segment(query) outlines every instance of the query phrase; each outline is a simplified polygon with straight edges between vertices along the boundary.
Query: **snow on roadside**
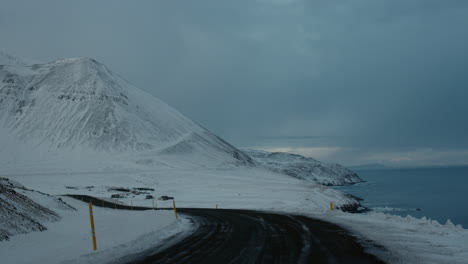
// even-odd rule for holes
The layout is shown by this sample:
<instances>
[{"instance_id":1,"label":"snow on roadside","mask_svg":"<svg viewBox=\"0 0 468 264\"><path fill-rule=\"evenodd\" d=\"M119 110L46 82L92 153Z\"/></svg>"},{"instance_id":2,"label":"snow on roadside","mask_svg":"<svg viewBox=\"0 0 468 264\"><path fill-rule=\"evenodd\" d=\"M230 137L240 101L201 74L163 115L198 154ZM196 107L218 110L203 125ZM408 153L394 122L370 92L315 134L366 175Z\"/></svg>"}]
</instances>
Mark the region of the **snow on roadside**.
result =
<instances>
[{"instance_id":1,"label":"snow on roadside","mask_svg":"<svg viewBox=\"0 0 468 264\"><path fill-rule=\"evenodd\" d=\"M89 213L87 204L65 196L64 201L78 210L74 211L61 208L52 208L62 217L61 221L46 224L48 230L41 232L35 232L13 236L9 241L0 242L0 253L3 263L100 263L104 261L113 262L129 254L144 250L160 243L171 237L175 236L179 239L190 233L191 229L188 219L182 218L176 222L173 211L166 210L133 211L94 207L94 213L96 229L98 250L93 252L90 232ZM41 200L35 197L36 202L41 203Z\"/></svg>"},{"instance_id":2,"label":"snow on roadside","mask_svg":"<svg viewBox=\"0 0 468 264\"><path fill-rule=\"evenodd\" d=\"M424 217L420 219L409 216L404 217L382 213L350 214L334 211L328 213L310 216L327 221L333 222L346 228L355 234L363 243L368 245L368 250L388 263L412 263L439 264L443 263L458 264L467 263L468 257L468 230L459 225L454 225L448 220L446 224L441 224L433 220ZM374 245L384 246L383 248Z\"/></svg>"}]
</instances>

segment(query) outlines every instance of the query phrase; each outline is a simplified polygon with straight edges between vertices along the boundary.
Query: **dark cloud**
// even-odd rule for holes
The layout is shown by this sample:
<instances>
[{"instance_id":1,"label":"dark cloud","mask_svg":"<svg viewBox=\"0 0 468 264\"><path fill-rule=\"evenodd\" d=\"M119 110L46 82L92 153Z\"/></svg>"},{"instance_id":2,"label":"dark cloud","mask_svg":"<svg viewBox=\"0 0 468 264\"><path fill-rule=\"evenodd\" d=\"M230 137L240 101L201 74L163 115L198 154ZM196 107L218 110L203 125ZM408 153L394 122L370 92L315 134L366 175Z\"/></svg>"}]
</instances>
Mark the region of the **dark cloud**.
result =
<instances>
[{"instance_id":1,"label":"dark cloud","mask_svg":"<svg viewBox=\"0 0 468 264\"><path fill-rule=\"evenodd\" d=\"M320 155L317 151L324 151L323 159L355 163L374 161L397 163L404 153L411 153L408 163L435 163L468 162L466 151L468 147L468 105L466 101L468 95L468 1L415 0L377 1L366 0L354 1L248 0L232 1L205 0L201 1L39 1L4 1L0 10L0 32L2 36L2 48L17 55L49 61L58 57L82 56L93 57L107 64L135 85L166 101L193 119L239 146L269 148L293 148L299 152Z\"/></svg>"}]
</instances>

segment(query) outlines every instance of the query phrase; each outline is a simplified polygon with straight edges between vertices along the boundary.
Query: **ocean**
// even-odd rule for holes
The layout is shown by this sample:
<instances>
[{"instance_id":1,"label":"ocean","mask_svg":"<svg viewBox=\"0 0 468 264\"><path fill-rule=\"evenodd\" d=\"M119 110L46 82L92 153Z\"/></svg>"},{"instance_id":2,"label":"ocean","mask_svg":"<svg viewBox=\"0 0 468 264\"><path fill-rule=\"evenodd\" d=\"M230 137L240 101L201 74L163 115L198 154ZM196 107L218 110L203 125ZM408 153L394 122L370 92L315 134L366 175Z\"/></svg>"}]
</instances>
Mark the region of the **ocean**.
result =
<instances>
[{"instance_id":1,"label":"ocean","mask_svg":"<svg viewBox=\"0 0 468 264\"><path fill-rule=\"evenodd\" d=\"M359 170L354 171L367 182L350 186L340 186L335 188L347 193L357 196L364 199L360 204L377 211L404 216L409 215L419 218L425 216L444 224L449 219L455 224L461 224L464 228L468 228L468 167L450 167L448 168L426 168Z\"/></svg>"}]
</instances>

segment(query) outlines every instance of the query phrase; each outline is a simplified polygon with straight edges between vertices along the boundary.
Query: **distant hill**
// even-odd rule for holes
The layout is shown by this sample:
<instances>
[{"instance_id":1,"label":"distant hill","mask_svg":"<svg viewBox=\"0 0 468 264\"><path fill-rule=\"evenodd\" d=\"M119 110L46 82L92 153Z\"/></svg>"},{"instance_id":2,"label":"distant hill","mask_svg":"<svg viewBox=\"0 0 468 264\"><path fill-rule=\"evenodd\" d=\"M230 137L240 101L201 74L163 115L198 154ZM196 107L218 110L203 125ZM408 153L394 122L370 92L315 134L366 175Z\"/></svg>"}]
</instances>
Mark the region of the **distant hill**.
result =
<instances>
[{"instance_id":1,"label":"distant hill","mask_svg":"<svg viewBox=\"0 0 468 264\"><path fill-rule=\"evenodd\" d=\"M242 150L255 160L272 171L278 172L297 178L325 185L348 185L363 182L356 173L338 164L331 164L323 163L315 159L295 154L280 152L271 152L255 150Z\"/></svg>"}]
</instances>

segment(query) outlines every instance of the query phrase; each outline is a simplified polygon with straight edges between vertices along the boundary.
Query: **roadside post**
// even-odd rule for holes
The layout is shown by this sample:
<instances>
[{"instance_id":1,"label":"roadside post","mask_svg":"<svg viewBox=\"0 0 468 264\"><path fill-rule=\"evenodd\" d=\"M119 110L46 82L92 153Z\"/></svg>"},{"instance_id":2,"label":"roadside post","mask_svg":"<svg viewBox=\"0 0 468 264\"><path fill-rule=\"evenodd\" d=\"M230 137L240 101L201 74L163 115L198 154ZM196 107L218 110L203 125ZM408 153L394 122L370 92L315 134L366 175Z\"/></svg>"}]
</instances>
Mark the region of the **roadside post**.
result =
<instances>
[{"instance_id":1,"label":"roadside post","mask_svg":"<svg viewBox=\"0 0 468 264\"><path fill-rule=\"evenodd\" d=\"M173 207L176 219L178 219L178 215L175 201L173 198Z\"/></svg>"},{"instance_id":2,"label":"roadside post","mask_svg":"<svg viewBox=\"0 0 468 264\"><path fill-rule=\"evenodd\" d=\"M89 206L90 220L91 230L93 246L93 250L96 251L97 249L96 235L95 230L94 219L93 215L92 202L89 202Z\"/></svg>"},{"instance_id":3,"label":"roadside post","mask_svg":"<svg viewBox=\"0 0 468 264\"><path fill-rule=\"evenodd\" d=\"M334 210L334 206L333 202L330 202L330 210L333 211Z\"/></svg>"}]
</instances>

